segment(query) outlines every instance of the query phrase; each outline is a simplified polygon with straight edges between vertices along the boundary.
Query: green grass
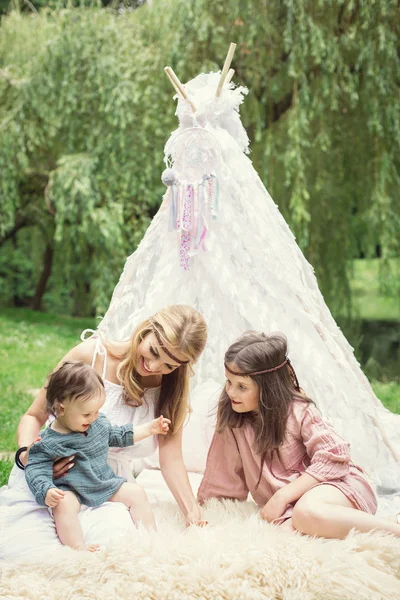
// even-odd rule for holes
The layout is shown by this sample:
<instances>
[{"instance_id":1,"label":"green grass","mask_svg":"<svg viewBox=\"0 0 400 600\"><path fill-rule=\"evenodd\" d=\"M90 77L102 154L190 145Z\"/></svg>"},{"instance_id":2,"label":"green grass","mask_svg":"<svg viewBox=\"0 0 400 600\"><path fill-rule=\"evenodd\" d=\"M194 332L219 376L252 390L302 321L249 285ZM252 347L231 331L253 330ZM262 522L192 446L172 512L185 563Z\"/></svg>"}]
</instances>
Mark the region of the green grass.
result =
<instances>
[{"instance_id":1,"label":"green grass","mask_svg":"<svg viewBox=\"0 0 400 600\"><path fill-rule=\"evenodd\" d=\"M373 381L372 384L373 389L377 397L379 398L386 408L397 414L400 414L400 384L396 382L387 382Z\"/></svg>"},{"instance_id":2,"label":"green grass","mask_svg":"<svg viewBox=\"0 0 400 600\"><path fill-rule=\"evenodd\" d=\"M384 295L382 292L379 272L381 261L378 259L362 259L353 261L353 270L351 287L354 305L356 311L362 319L373 320L395 320L400 321L400 297L392 295ZM399 260L392 260L390 263L394 275L399 272ZM397 283L393 283L388 287L394 287Z\"/></svg>"},{"instance_id":3,"label":"green grass","mask_svg":"<svg viewBox=\"0 0 400 600\"><path fill-rule=\"evenodd\" d=\"M12 461L5 459L0 459L0 487L6 484L8 480L12 467L14 463Z\"/></svg>"},{"instance_id":4,"label":"green grass","mask_svg":"<svg viewBox=\"0 0 400 600\"><path fill-rule=\"evenodd\" d=\"M15 450L16 445L15 436L16 428L20 418L32 402L33 396L32 390L39 388L43 385L48 374L70 348L79 343L79 335L84 328L95 326L93 319L78 319L74 318L35 312L27 309L1 309L0 314L0 427L2 434L0 441L0 452Z\"/></svg>"},{"instance_id":5,"label":"green grass","mask_svg":"<svg viewBox=\"0 0 400 600\"><path fill-rule=\"evenodd\" d=\"M70 349L80 341L79 336L83 329L97 326L93 318L82 319L36 312L28 309L0 309L0 430L2 434L0 438L0 453L16 451L16 431L19 420L31 403L34 397L33 391L41 387L52 369L66 353ZM13 463L3 457L0 461L0 486L6 483Z\"/></svg>"}]
</instances>

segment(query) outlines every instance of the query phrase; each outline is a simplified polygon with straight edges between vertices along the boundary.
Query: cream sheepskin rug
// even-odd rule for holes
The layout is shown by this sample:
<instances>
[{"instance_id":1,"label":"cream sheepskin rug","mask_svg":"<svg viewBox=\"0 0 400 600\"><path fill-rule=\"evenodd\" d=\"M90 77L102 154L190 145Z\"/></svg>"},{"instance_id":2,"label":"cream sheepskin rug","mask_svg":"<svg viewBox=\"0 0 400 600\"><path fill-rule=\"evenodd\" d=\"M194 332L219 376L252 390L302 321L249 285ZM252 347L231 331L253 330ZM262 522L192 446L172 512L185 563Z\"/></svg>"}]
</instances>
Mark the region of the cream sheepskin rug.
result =
<instances>
[{"instance_id":1,"label":"cream sheepskin rug","mask_svg":"<svg viewBox=\"0 0 400 600\"><path fill-rule=\"evenodd\" d=\"M62 548L44 561L38 555L29 563L0 565L0 598L39 600L37 599L156 600L182 600L191 599L214 600L345 600L400 599L400 539L378 533L368 534L350 534L345 541L315 539L285 532L258 519L256 506L252 503L218 502L212 499L203 511L210 524L207 528L185 528L173 502L160 503L155 509L159 530L157 534L140 529L130 538L106 547L94 554Z\"/></svg>"}]
</instances>

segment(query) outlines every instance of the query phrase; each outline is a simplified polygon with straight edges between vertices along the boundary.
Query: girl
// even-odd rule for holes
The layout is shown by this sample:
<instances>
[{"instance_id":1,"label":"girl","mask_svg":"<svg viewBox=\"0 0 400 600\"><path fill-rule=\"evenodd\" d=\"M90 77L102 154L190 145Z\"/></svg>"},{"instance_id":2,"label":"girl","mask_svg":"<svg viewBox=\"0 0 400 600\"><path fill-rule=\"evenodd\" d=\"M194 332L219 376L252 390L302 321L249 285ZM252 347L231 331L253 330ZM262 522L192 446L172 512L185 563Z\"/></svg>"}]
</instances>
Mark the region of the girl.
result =
<instances>
[{"instance_id":1,"label":"girl","mask_svg":"<svg viewBox=\"0 0 400 600\"><path fill-rule=\"evenodd\" d=\"M125 478L118 477L107 463L108 446L119 447L129 446L153 435L164 435L168 433L170 421L162 416L147 423L139 425L133 429L133 425L113 426L104 415L98 414L105 402L104 385L99 375L90 366L78 361L68 361L50 376L46 395L46 410L56 418L43 433L41 441L34 444L30 451L25 473L27 482L38 503L52 508L57 533L62 543L75 549L94 551L99 547L95 544L85 544L78 516L82 503L88 506L96 507L107 501L120 502L128 506L133 521L155 529L155 522L153 513L143 488L135 483L127 483ZM74 452L77 459L75 468L66 475L58 487L53 482L52 469L54 461L58 456Z\"/></svg>"},{"instance_id":2,"label":"girl","mask_svg":"<svg viewBox=\"0 0 400 600\"><path fill-rule=\"evenodd\" d=\"M132 482L135 476L143 467L143 459L155 452L158 441L161 472L183 514L186 524L202 524L201 512L192 491L182 456L182 436L183 424L188 415L189 378L193 372L193 366L199 358L206 344L207 328L204 318L198 311L187 305L170 305L138 324L130 338L122 342L104 341L97 333L68 352L56 367L60 367L65 361L76 360L93 366L103 380L105 391L105 402L101 411L113 425L131 424L135 427L162 414L172 422L167 436L155 436L127 448L110 448L107 461L116 474ZM59 544L47 507L40 510L27 485L23 471L15 467L11 473L8 487L0 492L0 506L7 506L7 517L4 527L4 539L21 541L10 549L10 543L6 545L7 555L18 558L39 551L53 551ZM93 542L106 541L124 534L133 525L130 518L117 502L85 511L82 523L85 540ZM46 405L46 391L43 387L21 420L18 429L18 463L21 468L27 463L29 447L33 444L49 415ZM74 453L70 452L53 465L53 478L58 479L74 467ZM33 533L28 537L21 534L28 529Z\"/></svg>"},{"instance_id":3,"label":"girl","mask_svg":"<svg viewBox=\"0 0 400 600\"><path fill-rule=\"evenodd\" d=\"M281 524L285 529L328 538L344 538L353 527L362 532L378 529L400 536L400 525L375 516L377 505L374 493L360 468L353 464L349 452L349 446L320 415L314 403L301 390L287 354L287 340L282 333L266 334L247 331L238 341L231 345L225 355L226 385L219 402L216 432L209 451L206 470L197 496L201 503L212 497L245 500L249 491L261 509L260 518L275 524Z\"/></svg>"}]
</instances>

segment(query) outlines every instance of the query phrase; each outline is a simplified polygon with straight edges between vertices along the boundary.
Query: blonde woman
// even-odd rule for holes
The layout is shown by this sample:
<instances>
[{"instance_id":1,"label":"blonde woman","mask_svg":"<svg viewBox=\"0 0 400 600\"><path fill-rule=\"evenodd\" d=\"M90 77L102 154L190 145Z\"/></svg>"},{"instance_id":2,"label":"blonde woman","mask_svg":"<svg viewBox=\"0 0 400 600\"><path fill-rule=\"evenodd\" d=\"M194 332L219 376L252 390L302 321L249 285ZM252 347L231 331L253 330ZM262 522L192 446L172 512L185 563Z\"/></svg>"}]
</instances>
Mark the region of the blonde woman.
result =
<instances>
[{"instance_id":1,"label":"blonde woman","mask_svg":"<svg viewBox=\"0 0 400 600\"><path fill-rule=\"evenodd\" d=\"M113 342L103 340L97 332L89 339L75 347L60 361L55 370L68 360L79 361L92 365L104 382L106 400L102 410L113 425L123 425L131 422L135 426L162 415L171 421L170 431L167 436L153 436L135 446L110 449L108 461L117 475L124 477L129 481L134 481L134 472L139 471L138 462L155 451L158 445L161 471L166 482L184 516L186 524L202 524L200 510L192 491L182 457L182 431L189 407L189 378L193 372L192 368L204 349L207 337L207 328L204 318L197 310L185 305L170 305L138 325L128 342ZM17 435L19 449L16 456L18 469L14 468L11 474L8 488L0 493L0 506L7 506L6 532L16 536L18 529L34 526L32 520L23 522L28 512L32 513L31 500L22 468L27 463L29 448L34 442L49 416L46 410L46 391L44 385L20 422ZM107 535L104 519L110 519L110 514L103 511L104 518L94 520L89 511L102 511L102 508L86 510L83 519L88 521L89 541L95 541L97 530L102 536ZM53 470L53 478L57 479L74 467L75 456L66 456L55 462ZM49 521L50 515L39 514L36 509L35 517L43 520L47 534L45 545L55 538L54 527ZM37 548L40 544L31 547Z\"/></svg>"}]
</instances>

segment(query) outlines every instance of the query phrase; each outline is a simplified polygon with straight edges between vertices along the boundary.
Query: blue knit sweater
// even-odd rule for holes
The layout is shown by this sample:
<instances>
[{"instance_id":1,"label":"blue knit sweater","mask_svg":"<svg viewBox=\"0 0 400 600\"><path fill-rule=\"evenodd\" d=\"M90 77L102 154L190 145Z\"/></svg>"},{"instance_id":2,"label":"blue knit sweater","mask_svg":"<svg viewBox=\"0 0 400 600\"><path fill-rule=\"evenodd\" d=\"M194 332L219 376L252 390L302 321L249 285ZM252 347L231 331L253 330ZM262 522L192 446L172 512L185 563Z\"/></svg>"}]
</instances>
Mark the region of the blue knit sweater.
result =
<instances>
[{"instance_id":1,"label":"blue knit sweater","mask_svg":"<svg viewBox=\"0 0 400 600\"><path fill-rule=\"evenodd\" d=\"M114 470L107 464L108 446L119 447L134 445L133 424L113 426L104 415L100 414L98 418L91 424L86 433L73 432L68 434L59 433L49 427L41 432L42 439L33 445L29 452L28 462L25 469L27 483L38 504L45 505L45 496L50 488L57 488L66 491L73 491L81 503L91 507L96 507L108 500L119 489L126 479L115 475ZM75 466L62 478L53 481L52 471L54 460L75 454Z\"/></svg>"}]
</instances>

